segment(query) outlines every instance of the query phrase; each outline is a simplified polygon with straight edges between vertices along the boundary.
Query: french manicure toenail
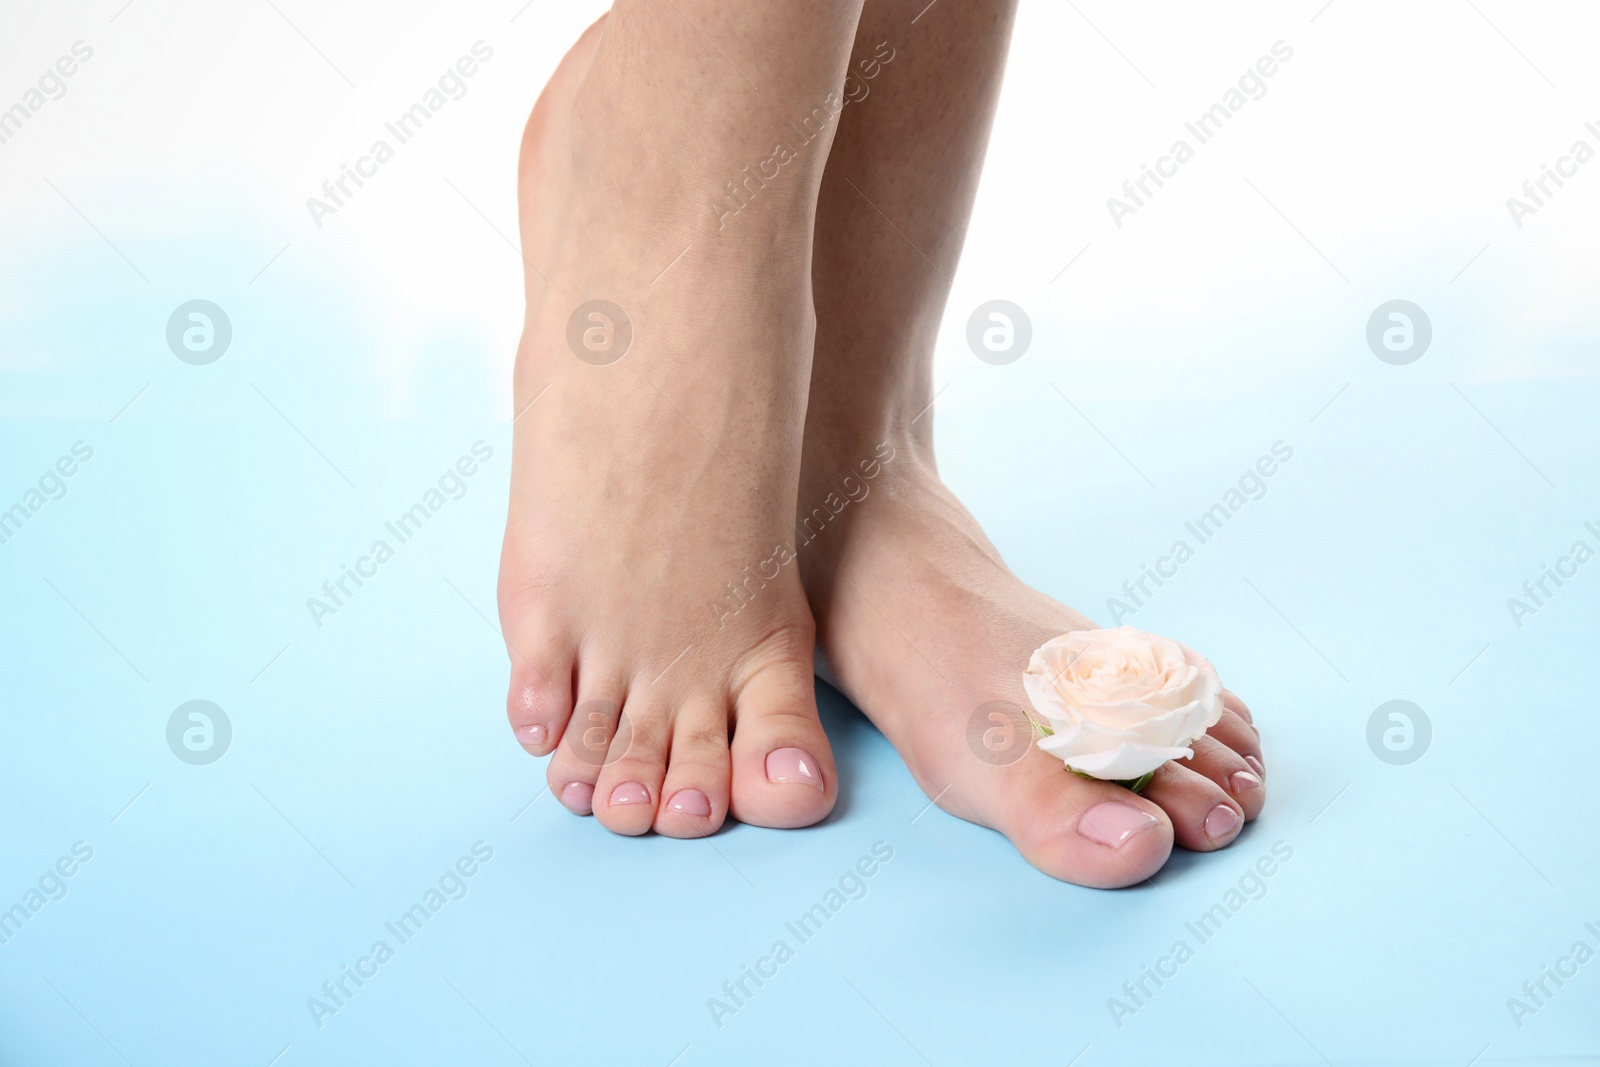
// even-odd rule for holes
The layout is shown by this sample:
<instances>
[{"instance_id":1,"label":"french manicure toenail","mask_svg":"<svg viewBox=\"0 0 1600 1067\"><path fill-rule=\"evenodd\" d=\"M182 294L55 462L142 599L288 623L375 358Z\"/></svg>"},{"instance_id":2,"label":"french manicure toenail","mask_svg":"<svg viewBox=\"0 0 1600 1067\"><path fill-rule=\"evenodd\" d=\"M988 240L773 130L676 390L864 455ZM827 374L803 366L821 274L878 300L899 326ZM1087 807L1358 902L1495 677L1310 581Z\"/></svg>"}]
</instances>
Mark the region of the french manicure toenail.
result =
<instances>
[{"instance_id":1,"label":"french manicure toenail","mask_svg":"<svg viewBox=\"0 0 1600 1067\"><path fill-rule=\"evenodd\" d=\"M820 791L825 789L819 769L810 755L799 748L787 747L771 751L766 760L766 775L771 782L797 782L811 785Z\"/></svg>"},{"instance_id":2,"label":"french manicure toenail","mask_svg":"<svg viewBox=\"0 0 1600 1067\"><path fill-rule=\"evenodd\" d=\"M570 809L581 814L588 814L592 809L594 788L591 784L580 782L572 782L565 786L561 793L561 802Z\"/></svg>"},{"instance_id":3,"label":"french manicure toenail","mask_svg":"<svg viewBox=\"0 0 1600 1067\"><path fill-rule=\"evenodd\" d=\"M1264 779L1264 766L1260 760L1253 756L1247 755L1243 758L1255 773L1258 778Z\"/></svg>"},{"instance_id":4,"label":"french manicure toenail","mask_svg":"<svg viewBox=\"0 0 1600 1067\"><path fill-rule=\"evenodd\" d=\"M1135 835L1159 824L1159 819L1147 812L1122 802L1103 802L1082 815L1078 824L1078 831L1084 837L1106 846L1119 848Z\"/></svg>"},{"instance_id":5,"label":"french manicure toenail","mask_svg":"<svg viewBox=\"0 0 1600 1067\"><path fill-rule=\"evenodd\" d=\"M543 745L548 734L548 729L544 724L536 723L517 728L517 735L522 744L534 747L538 747Z\"/></svg>"},{"instance_id":6,"label":"french manicure toenail","mask_svg":"<svg viewBox=\"0 0 1600 1067\"><path fill-rule=\"evenodd\" d=\"M1262 787L1262 780L1255 774L1245 771L1234 772L1230 779L1231 791L1236 794L1252 791Z\"/></svg>"},{"instance_id":7,"label":"french manicure toenail","mask_svg":"<svg viewBox=\"0 0 1600 1067\"><path fill-rule=\"evenodd\" d=\"M687 788L680 790L674 794L668 805L670 810L686 815L701 816L709 816L711 809L709 799L704 793L697 789Z\"/></svg>"},{"instance_id":8,"label":"french manicure toenail","mask_svg":"<svg viewBox=\"0 0 1600 1067\"><path fill-rule=\"evenodd\" d=\"M1219 842L1229 838L1239 823L1239 814L1228 804L1218 804L1206 817L1204 827L1208 838L1214 842Z\"/></svg>"},{"instance_id":9,"label":"french manicure toenail","mask_svg":"<svg viewBox=\"0 0 1600 1067\"><path fill-rule=\"evenodd\" d=\"M609 805L618 806L647 803L650 798L649 791L639 783L630 781L622 783L615 787L610 796Z\"/></svg>"}]
</instances>

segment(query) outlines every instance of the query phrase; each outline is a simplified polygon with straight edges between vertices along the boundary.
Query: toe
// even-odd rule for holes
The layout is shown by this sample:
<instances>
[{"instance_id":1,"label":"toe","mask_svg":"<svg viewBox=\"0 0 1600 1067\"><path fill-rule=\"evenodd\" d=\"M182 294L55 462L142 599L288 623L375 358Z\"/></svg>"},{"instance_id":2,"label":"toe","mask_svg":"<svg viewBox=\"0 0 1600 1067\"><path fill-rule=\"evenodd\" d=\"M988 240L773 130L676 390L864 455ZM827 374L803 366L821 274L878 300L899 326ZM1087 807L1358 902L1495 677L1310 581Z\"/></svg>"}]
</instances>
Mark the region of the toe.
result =
<instances>
[{"instance_id":1,"label":"toe","mask_svg":"<svg viewBox=\"0 0 1600 1067\"><path fill-rule=\"evenodd\" d=\"M1218 722L1209 729L1208 735L1240 755L1254 761L1251 769L1262 775L1262 751L1259 731L1250 723L1231 711L1225 711Z\"/></svg>"},{"instance_id":2,"label":"toe","mask_svg":"<svg viewBox=\"0 0 1600 1067\"><path fill-rule=\"evenodd\" d=\"M514 653L507 703L508 717L518 743L531 754L542 756L550 753L558 743L572 713L570 660L541 666Z\"/></svg>"},{"instance_id":3,"label":"toe","mask_svg":"<svg viewBox=\"0 0 1600 1067\"><path fill-rule=\"evenodd\" d=\"M966 794L977 792L988 814L980 820L1005 832L1027 861L1049 875L1068 882L1096 888L1118 888L1149 879L1166 862L1173 844L1173 827L1159 805L1122 787L1073 775L1054 758L1036 750L1007 767L983 767L959 786Z\"/></svg>"},{"instance_id":4,"label":"toe","mask_svg":"<svg viewBox=\"0 0 1600 1067\"><path fill-rule=\"evenodd\" d=\"M573 673L575 654L571 644L558 629L518 617L503 630L511 666L507 703L507 715L518 743L530 753L541 756L551 753L560 740L573 708ZM507 609L502 607L502 621L507 619Z\"/></svg>"},{"instance_id":5,"label":"toe","mask_svg":"<svg viewBox=\"0 0 1600 1067\"><path fill-rule=\"evenodd\" d=\"M591 814L594 804L594 788L611 750L619 727L622 689L620 681L607 686L581 692L568 725L546 768L547 781L553 794L568 808L578 814ZM584 684L584 676L580 673L580 684Z\"/></svg>"},{"instance_id":6,"label":"toe","mask_svg":"<svg viewBox=\"0 0 1600 1067\"><path fill-rule=\"evenodd\" d=\"M836 772L832 753L817 715L809 661L802 672L797 665L770 668L752 678L739 694L735 706L735 724L731 747L732 771L731 812L739 821L775 828L793 828L814 824L830 813L837 796Z\"/></svg>"},{"instance_id":7,"label":"toe","mask_svg":"<svg viewBox=\"0 0 1600 1067\"><path fill-rule=\"evenodd\" d=\"M706 837L720 828L728 812L731 769L726 712L718 703L690 703L678 710L674 724L668 765L655 822L655 831L667 836L682 838Z\"/></svg>"},{"instance_id":8,"label":"toe","mask_svg":"<svg viewBox=\"0 0 1600 1067\"><path fill-rule=\"evenodd\" d=\"M1246 703L1230 690L1223 688L1221 692L1221 698L1225 709L1233 713L1245 722L1253 725L1253 715Z\"/></svg>"},{"instance_id":9,"label":"toe","mask_svg":"<svg viewBox=\"0 0 1600 1067\"><path fill-rule=\"evenodd\" d=\"M1236 801L1247 822L1256 819L1265 804L1266 794L1262 774L1258 771L1259 761L1253 765L1249 759L1209 734L1200 738L1191 746L1195 754L1192 758L1176 761L1179 766L1186 767L1207 778Z\"/></svg>"},{"instance_id":10,"label":"toe","mask_svg":"<svg viewBox=\"0 0 1600 1067\"><path fill-rule=\"evenodd\" d=\"M669 706L664 701L644 696L630 698L622 712L595 785L592 801L593 813L605 827L617 833L632 836L645 833L654 823L666 768L671 723Z\"/></svg>"},{"instance_id":11,"label":"toe","mask_svg":"<svg viewBox=\"0 0 1600 1067\"><path fill-rule=\"evenodd\" d=\"M1143 794L1145 798L1162 808L1170 818L1176 841L1182 847L1196 851L1210 851L1230 845L1245 824L1244 811L1239 802L1214 781L1197 771L1176 762L1169 762L1158 769Z\"/></svg>"}]
</instances>

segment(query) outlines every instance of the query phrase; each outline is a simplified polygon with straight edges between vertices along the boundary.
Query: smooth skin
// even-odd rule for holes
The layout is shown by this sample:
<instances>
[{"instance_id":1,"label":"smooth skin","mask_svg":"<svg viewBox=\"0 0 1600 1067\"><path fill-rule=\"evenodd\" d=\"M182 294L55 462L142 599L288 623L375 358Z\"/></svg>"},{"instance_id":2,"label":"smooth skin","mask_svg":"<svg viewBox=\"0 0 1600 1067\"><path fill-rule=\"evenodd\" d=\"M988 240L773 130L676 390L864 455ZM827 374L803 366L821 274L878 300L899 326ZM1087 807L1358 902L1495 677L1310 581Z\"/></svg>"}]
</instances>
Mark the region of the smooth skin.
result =
<instances>
[{"instance_id":1,"label":"smooth skin","mask_svg":"<svg viewBox=\"0 0 1600 1067\"><path fill-rule=\"evenodd\" d=\"M619 833L703 837L732 817L767 827L800 827L825 818L837 797L837 773L812 698L812 647L819 641L829 676L893 742L922 788L948 812L1003 832L1031 864L1060 879L1105 888L1147 880L1177 845L1201 851L1227 846L1266 800L1259 733L1236 695L1191 759L1166 764L1142 794L1077 777L1035 748L1005 766L977 758L967 740L973 712L991 700L1027 707L1020 680L1031 651L1053 636L1096 624L1014 577L975 520L939 480L932 445L932 352L976 192L1015 11L1011 2L754 5L627 0L583 35L545 88L525 131L518 185L529 305L516 367L513 491L501 567L500 607L513 667L507 714L524 749L551 757L546 778L563 804ZM573 310L598 298L625 309L633 336L624 358L603 366L577 358L566 339ZM805 520L847 474L875 462L871 492L819 532ZM770 182L749 180L778 140L799 148ZM830 92L852 99L832 122L805 123Z\"/></svg>"}]
</instances>

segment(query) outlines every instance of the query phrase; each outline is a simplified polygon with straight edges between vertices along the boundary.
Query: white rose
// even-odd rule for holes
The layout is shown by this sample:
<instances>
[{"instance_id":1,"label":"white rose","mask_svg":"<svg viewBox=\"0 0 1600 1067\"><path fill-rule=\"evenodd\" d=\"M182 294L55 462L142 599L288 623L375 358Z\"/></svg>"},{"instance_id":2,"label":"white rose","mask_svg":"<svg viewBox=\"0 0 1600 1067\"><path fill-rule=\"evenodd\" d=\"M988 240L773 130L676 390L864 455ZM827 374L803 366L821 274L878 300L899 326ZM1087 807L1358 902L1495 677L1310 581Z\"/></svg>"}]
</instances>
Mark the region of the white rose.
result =
<instances>
[{"instance_id":1,"label":"white rose","mask_svg":"<svg viewBox=\"0 0 1600 1067\"><path fill-rule=\"evenodd\" d=\"M1192 757L1190 745L1220 719L1223 708L1218 673L1207 659L1177 642L1126 626L1108 630L1076 631L1051 640L1033 653L1023 681L1044 736L1038 747L1062 760L1069 769L1096 778L1117 781L1137 780L1172 759Z\"/></svg>"}]
</instances>

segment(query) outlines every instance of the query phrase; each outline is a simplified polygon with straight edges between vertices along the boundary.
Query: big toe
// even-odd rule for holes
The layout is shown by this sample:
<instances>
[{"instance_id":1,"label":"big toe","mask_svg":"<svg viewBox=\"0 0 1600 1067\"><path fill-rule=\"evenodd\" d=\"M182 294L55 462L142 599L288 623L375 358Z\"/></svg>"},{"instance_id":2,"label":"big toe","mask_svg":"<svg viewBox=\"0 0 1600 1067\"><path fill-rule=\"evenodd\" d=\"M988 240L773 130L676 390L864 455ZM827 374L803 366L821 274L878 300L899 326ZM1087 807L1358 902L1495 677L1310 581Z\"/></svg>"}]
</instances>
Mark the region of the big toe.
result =
<instances>
[{"instance_id":1,"label":"big toe","mask_svg":"<svg viewBox=\"0 0 1600 1067\"><path fill-rule=\"evenodd\" d=\"M837 775L832 752L818 717L809 664L795 664L769 669L751 680L739 694L734 711L735 725L731 747L732 767L731 812L739 821L774 828L795 828L813 824L828 816L837 798Z\"/></svg>"},{"instance_id":2,"label":"big toe","mask_svg":"<svg viewBox=\"0 0 1600 1067\"><path fill-rule=\"evenodd\" d=\"M1033 866L1058 879L1093 888L1118 888L1147 880L1165 864L1175 842L1173 825L1161 807L1123 787L1074 775L1055 759L1035 750L1009 767L985 767L951 789L963 792L959 803L981 812L979 820L1002 831Z\"/></svg>"}]
</instances>

